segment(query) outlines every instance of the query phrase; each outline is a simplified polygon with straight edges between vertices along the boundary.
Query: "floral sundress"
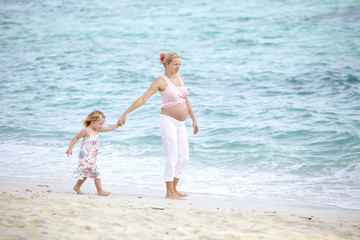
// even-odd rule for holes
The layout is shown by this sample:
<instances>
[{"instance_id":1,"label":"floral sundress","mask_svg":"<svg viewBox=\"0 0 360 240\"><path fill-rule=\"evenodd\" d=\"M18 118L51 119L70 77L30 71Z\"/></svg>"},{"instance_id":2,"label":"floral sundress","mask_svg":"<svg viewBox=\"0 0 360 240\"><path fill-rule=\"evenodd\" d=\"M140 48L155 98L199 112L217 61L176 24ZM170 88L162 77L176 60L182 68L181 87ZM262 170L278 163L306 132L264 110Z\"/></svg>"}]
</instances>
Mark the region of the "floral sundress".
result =
<instances>
[{"instance_id":1,"label":"floral sundress","mask_svg":"<svg viewBox=\"0 0 360 240\"><path fill-rule=\"evenodd\" d=\"M82 180L85 178L99 178L100 176L100 170L97 164L96 159L98 152L99 138L99 134L95 135L95 136L91 134L90 137L84 137L81 146L79 154L79 163L78 167L74 172L74 177L79 179Z\"/></svg>"}]
</instances>

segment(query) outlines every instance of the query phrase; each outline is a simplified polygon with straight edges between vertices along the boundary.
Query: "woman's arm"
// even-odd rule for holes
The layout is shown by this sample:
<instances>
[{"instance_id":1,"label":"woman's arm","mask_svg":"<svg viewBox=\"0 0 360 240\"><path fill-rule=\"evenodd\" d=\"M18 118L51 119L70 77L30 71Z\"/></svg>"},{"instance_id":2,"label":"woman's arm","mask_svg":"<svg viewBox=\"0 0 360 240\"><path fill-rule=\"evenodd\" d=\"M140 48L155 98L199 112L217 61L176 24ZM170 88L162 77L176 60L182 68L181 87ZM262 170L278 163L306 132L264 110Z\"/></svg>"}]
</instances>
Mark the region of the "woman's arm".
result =
<instances>
[{"instance_id":1,"label":"woman's arm","mask_svg":"<svg viewBox=\"0 0 360 240\"><path fill-rule=\"evenodd\" d=\"M67 156L72 155L72 149L76 143L79 139L85 137L89 135L88 131L86 129L86 128L84 129L73 138L67 151L66 150Z\"/></svg>"},{"instance_id":2,"label":"woman's arm","mask_svg":"<svg viewBox=\"0 0 360 240\"><path fill-rule=\"evenodd\" d=\"M126 120L127 114L128 114L146 103L147 100L161 88L161 79L159 78L153 82L145 94L138 98L123 114L119 119L118 121L118 125L120 126L124 125Z\"/></svg>"},{"instance_id":3,"label":"woman's arm","mask_svg":"<svg viewBox=\"0 0 360 240\"><path fill-rule=\"evenodd\" d=\"M193 121L194 134L198 133L199 129L195 116L193 112L193 110L190 102L188 98L187 97L185 102L187 106L189 115Z\"/></svg>"}]
</instances>

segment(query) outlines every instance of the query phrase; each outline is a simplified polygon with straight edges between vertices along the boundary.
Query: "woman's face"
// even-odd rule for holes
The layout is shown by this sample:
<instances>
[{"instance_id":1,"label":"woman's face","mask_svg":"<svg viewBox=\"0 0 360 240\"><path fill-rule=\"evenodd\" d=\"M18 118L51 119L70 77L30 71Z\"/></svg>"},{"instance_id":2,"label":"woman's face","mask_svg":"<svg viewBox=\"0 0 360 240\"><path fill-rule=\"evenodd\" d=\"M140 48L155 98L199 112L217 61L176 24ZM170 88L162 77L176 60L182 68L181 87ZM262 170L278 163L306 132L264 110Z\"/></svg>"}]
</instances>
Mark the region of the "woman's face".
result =
<instances>
[{"instance_id":1,"label":"woman's face","mask_svg":"<svg viewBox=\"0 0 360 240\"><path fill-rule=\"evenodd\" d=\"M180 69L180 58L175 58L170 62L172 63L166 64L165 63L166 69L166 70L173 74L179 73L178 72Z\"/></svg>"}]
</instances>

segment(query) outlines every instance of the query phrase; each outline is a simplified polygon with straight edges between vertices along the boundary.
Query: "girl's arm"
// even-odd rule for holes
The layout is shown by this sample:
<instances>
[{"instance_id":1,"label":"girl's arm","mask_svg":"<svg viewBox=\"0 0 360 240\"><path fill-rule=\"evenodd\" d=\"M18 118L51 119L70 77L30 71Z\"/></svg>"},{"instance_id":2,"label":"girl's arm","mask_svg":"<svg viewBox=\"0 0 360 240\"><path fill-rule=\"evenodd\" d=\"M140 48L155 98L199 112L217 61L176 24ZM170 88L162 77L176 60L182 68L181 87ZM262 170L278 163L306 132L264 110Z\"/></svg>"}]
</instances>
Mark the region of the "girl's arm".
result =
<instances>
[{"instance_id":1,"label":"girl's arm","mask_svg":"<svg viewBox=\"0 0 360 240\"><path fill-rule=\"evenodd\" d=\"M67 156L72 155L72 149L76 143L79 139L84 137L89 136L89 134L87 130L85 129L87 128L84 129L73 138L67 151L66 150Z\"/></svg>"},{"instance_id":2,"label":"girl's arm","mask_svg":"<svg viewBox=\"0 0 360 240\"><path fill-rule=\"evenodd\" d=\"M119 127L119 125L117 124L112 125L107 127L102 127L100 130L100 132L105 132L112 131Z\"/></svg>"},{"instance_id":3,"label":"girl's arm","mask_svg":"<svg viewBox=\"0 0 360 240\"><path fill-rule=\"evenodd\" d=\"M118 125L120 126L124 125L126 120L127 114L128 114L141 106L145 104L148 99L159 90L161 89L161 81L160 77L154 81L149 88L146 93L137 99L123 114L119 119L118 121Z\"/></svg>"},{"instance_id":4,"label":"girl's arm","mask_svg":"<svg viewBox=\"0 0 360 240\"><path fill-rule=\"evenodd\" d=\"M193 124L194 134L198 133L199 129L195 116L193 112L191 104L188 98L187 97L185 102L187 106L188 110L188 112L190 116L193 121Z\"/></svg>"}]
</instances>

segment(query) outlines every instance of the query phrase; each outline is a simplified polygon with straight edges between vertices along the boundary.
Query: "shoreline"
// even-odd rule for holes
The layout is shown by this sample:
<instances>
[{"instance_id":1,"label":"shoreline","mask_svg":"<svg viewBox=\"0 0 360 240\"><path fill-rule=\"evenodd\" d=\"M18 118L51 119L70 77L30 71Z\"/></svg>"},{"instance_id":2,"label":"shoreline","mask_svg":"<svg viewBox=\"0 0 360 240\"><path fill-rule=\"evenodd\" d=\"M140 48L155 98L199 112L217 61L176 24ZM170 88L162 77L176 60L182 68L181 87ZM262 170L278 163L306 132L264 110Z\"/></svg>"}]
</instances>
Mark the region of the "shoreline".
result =
<instances>
[{"instance_id":1,"label":"shoreline","mask_svg":"<svg viewBox=\"0 0 360 240\"><path fill-rule=\"evenodd\" d=\"M304 208L317 208L338 210L351 211L356 211L360 213L360 209L354 208L345 208L334 205L326 204L322 204L307 202L279 200L246 199L239 197L235 196L210 194L208 193L202 193L188 192L190 197L186 199L228 202L238 201L241 202L245 202L249 200L256 203L261 204L279 205L292 206L296 206ZM159 197L164 197L166 189L164 185L164 190L157 190L148 188L120 186L118 185L102 183L102 184L106 191L108 188L111 193L114 190L117 194L130 194L150 196ZM48 179L34 178L8 177L0 176L0 183L3 182L33 183L36 184L40 182L44 184L52 184L52 186L66 191L72 190L73 185L75 185L76 181L61 181ZM93 194L97 192L92 179L90 179L85 182L83 186L87 191L88 194Z\"/></svg>"},{"instance_id":2,"label":"shoreline","mask_svg":"<svg viewBox=\"0 0 360 240\"><path fill-rule=\"evenodd\" d=\"M252 209L252 211L263 210L269 210L269 208L277 209L284 212L291 211L304 213L313 212L322 215L329 216L329 213L338 214L337 216L343 217L347 219L360 221L360 209L341 208L336 206L321 204L286 201L250 199L245 199L237 197L220 195L193 193L190 192L188 197L184 199L192 204L196 203L200 206L210 206L210 208L227 210L234 209L238 210L247 209ZM4 190L4 187L9 190L13 187L18 190L24 190L24 187L30 188L35 187L36 190L43 190L43 187L38 188L38 185L48 185L48 188L59 193L76 194L72 188L75 182L62 182L54 180L35 178L3 177L0 177L0 190ZM123 197L145 197L153 199L178 202L179 201L166 199L164 197L165 191L143 188L117 186L109 184L102 184L105 191L111 192L110 196ZM82 187L84 195L97 196L93 180L90 179L84 183ZM6 187L2 185L6 182L8 184Z\"/></svg>"},{"instance_id":3,"label":"shoreline","mask_svg":"<svg viewBox=\"0 0 360 240\"><path fill-rule=\"evenodd\" d=\"M78 239L86 237L97 240L96 236L90 238L90 232L100 232L110 239L122 238L129 239L197 239L203 237L209 239L252 239L256 238L275 239L283 238L296 239L312 238L319 239L360 239L360 211L320 205L301 204L289 202L280 202L237 199L232 197L213 196L197 194L191 194L187 201L165 199L162 193L147 189L127 188L108 185L103 186L106 191L112 191L111 195L107 197L97 196L94 184L90 182L83 185L83 191L86 195L77 195L72 189L73 183L44 180L0 177L0 185L1 195L0 208L2 212L0 216L0 238L5 239L65 239ZM76 229L88 229L89 231L77 231ZM146 231L141 225L147 226ZM68 229L70 222L72 227ZM104 232L103 228L109 229ZM66 222L60 219L67 219ZM56 238L57 234L62 235Z\"/></svg>"}]
</instances>

